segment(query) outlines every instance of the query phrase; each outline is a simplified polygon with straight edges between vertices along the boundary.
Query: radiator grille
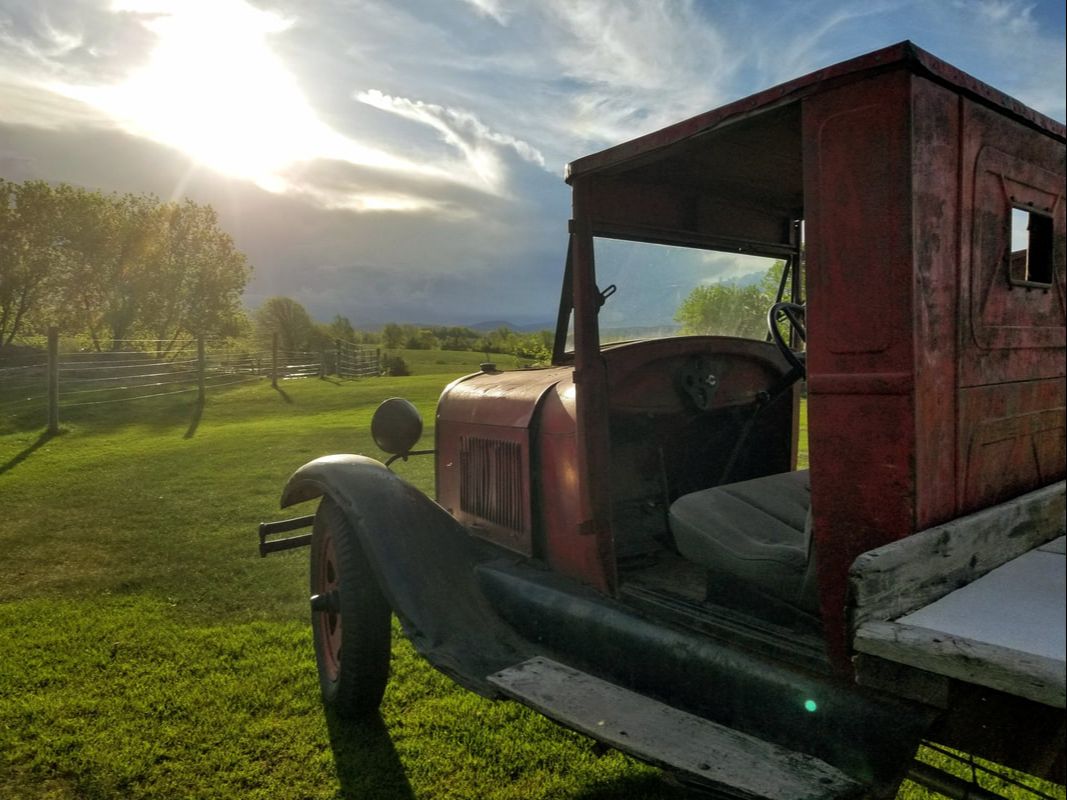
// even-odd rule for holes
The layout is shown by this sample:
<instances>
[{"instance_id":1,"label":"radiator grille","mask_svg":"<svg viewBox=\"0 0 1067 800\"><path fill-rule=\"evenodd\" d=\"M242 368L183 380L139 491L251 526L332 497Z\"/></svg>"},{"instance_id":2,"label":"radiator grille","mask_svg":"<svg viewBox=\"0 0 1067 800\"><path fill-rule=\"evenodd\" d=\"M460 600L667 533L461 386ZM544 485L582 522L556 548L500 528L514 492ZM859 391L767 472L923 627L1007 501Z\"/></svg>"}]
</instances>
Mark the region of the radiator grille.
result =
<instances>
[{"instance_id":1,"label":"radiator grille","mask_svg":"<svg viewBox=\"0 0 1067 800\"><path fill-rule=\"evenodd\" d=\"M463 511L510 530L521 532L526 529L521 443L473 437L460 437L460 506Z\"/></svg>"}]
</instances>

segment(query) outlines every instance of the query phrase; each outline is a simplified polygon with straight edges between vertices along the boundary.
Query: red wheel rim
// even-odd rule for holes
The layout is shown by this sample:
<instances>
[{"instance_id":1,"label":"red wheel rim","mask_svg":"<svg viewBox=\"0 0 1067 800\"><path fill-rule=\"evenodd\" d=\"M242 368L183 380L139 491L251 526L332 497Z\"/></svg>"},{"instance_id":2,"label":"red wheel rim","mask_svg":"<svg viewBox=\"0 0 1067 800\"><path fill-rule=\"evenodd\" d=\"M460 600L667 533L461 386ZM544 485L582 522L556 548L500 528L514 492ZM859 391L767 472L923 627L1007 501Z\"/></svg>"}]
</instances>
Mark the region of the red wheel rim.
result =
<instances>
[{"instance_id":1,"label":"red wheel rim","mask_svg":"<svg viewBox=\"0 0 1067 800\"><path fill-rule=\"evenodd\" d=\"M339 611L316 611L316 620L321 646L320 659L330 681L336 681L340 673L342 634L342 619ZM340 591L339 573L333 535L327 530L323 530L320 545L320 556L316 578L315 594L328 595Z\"/></svg>"}]
</instances>

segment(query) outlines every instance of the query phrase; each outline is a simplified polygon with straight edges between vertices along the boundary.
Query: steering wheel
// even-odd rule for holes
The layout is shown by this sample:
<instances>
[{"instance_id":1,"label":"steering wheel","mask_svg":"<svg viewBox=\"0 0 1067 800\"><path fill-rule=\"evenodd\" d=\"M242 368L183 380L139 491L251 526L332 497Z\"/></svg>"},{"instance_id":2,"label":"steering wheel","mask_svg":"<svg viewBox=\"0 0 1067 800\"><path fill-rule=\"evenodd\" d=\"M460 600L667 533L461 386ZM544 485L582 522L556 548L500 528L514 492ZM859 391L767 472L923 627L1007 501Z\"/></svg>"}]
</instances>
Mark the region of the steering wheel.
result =
<instances>
[{"instance_id":1,"label":"steering wheel","mask_svg":"<svg viewBox=\"0 0 1067 800\"><path fill-rule=\"evenodd\" d=\"M784 357L791 367L790 372L787 376L787 385L803 378L806 374L805 353L794 351L783 336L779 326L780 320L784 318L792 329L802 341L806 342L805 318L805 306L791 302L778 302L771 307L768 313L768 328L772 339Z\"/></svg>"}]
</instances>

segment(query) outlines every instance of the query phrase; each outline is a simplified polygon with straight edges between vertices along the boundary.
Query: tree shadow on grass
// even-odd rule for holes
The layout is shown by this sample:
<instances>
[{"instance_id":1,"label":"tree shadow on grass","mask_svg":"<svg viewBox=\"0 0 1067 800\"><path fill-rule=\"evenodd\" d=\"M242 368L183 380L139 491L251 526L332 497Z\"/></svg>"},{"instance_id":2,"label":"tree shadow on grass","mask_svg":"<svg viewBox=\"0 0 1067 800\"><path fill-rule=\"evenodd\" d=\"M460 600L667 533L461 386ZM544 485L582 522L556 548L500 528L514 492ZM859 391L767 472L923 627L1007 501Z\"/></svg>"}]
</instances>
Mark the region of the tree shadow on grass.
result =
<instances>
[{"instance_id":1,"label":"tree shadow on grass","mask_svg":"<svg viewBox=\"0 0 1067 800\"><path fill-rule=\"evenodd\" d=\"M342 797L348 800L361 800L375 798L394 800L414 800L415 796L385 724L378 715L361 721L339 720L334 713L327 713L327 725Z\"/></svg>"},{"instance_id":2,"label":"tree shadow on grass","mask_svg":"<svg viewBox=\"0 0 1067 800\"><path fill-rule=\"evenodd\" d=\"M281 388L277 386L271 386L281 397L286 403L290 404L294 403L293 402L292 398Z\"/></svg>"},{"instance_id":3,"label":"tree shadow on grass","mask_svg":"<svg viewBox=\"0 0 1067 800\"><path fill-rule=\"evenodd\" d=\"M189 425L183 436L184 439L190 439L195 435L203 415L204 403L199 401L194 404L193 413L191 417Z\"/></svg>"},{"instance_id":4,"label":"tree shadow on grass","mask_svg":"<svg viewBox=\"0 0 1067 800\"><path fill-rule=\"evenodd\" d=\"M0 466L0 474L6 473L25 460L34 452L43 446L51 440L63 434L63 429L56 433L52 433L45 429L34 442L15 455L5 463Z\"/></svg>"}]
</instances>

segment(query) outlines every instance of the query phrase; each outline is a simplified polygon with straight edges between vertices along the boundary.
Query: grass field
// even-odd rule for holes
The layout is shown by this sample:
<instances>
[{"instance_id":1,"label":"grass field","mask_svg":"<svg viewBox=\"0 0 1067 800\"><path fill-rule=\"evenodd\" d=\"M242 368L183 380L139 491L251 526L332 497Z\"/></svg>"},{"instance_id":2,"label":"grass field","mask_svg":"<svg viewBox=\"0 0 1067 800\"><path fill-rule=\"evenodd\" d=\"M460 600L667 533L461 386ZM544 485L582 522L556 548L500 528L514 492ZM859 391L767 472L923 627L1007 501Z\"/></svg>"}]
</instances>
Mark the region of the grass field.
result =
<instances>
[{"instance_id":1,"label":"grass field","mask_svg":"<svg viewBox=\"0 0 1067 800\"><path fill-rule=\"evenodd\" d=\"M540 798L679 797L654 771L567 732L511 703L489 703L455 686L416 657L406 641L397 636L381 724L345 731L326 722L319 702L307 612L306 550L259 559L254 526L277 516L278 495L288 473L309 459L326 452L376 452L367 432L373 407L385 396L404 395L419 405L429 426L445 374L349 382L306 380L284 382L276 392L266 382L212 396L198 420L186 401L99 407L63 421L66 432L47 440L36 430L0 435L0 547L5 555L0 568L0 798ZM415 460L400 466L405 476L424 487L433 485L430 460Z\"/></svg>"},{"instance_id":2,"label":"grass field","mask_svg":"<svg viewBox=\"0 0 1067 800\"><path fill-rule=\"evenodd\" d=\"M259 559L254 528L260 520L276 518L279 490L292 470L320 453L376 451L367 433L372 410L383 398L402 394L417 403L431 427L434 403L446 379L471 367L435 371L415 359L413 377L341 381L308 379L283 383L277 391L264 382L213 395L201 414L174 398L91 408L63 421L64 433L49 439L35 430L0 433L0 549L0 799L61 800L108 798L359 798L391 800L460 798L597 800L682 798L656 771L557 727L512 703L490 703L462 690L427 666L400 636L394 642L391 680L379 722L345 729L325 719L319 703L308 621L305 550ZM433 484L430 459L414 459L397 470L426 490Z\"/></svg>"},{"instance_id":3,"label":"grass field","mask_svg":"<svg viewBox=\"0 0 1067 800\"><path fill-rule=\"evenodd\" d=\"M501 370L517 369L530 363L529 359L522 359L513 355L490 353L475 353L467 351L427 350L402 350L382 351L389 354L401 356L409 367L413 375L431 375L454 376L478 370L482 362L494 363Z\"/></svg>"}]
</instances>

